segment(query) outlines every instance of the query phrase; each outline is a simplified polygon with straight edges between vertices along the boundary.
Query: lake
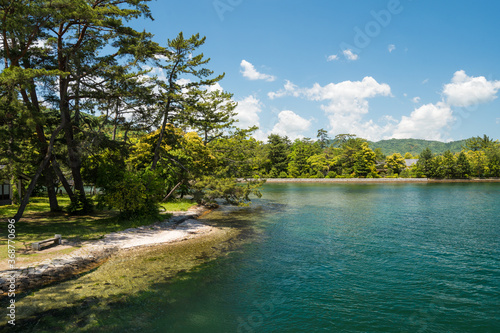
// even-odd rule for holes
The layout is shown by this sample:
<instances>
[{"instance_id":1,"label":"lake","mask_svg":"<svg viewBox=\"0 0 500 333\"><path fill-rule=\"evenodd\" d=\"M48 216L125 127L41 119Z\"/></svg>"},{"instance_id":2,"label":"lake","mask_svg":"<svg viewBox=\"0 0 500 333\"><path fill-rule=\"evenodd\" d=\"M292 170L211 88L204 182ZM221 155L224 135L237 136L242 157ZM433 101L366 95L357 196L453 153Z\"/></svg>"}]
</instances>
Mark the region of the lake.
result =
<instances>
[{"instance_id":1,"label":"lake","mask_svg":"<svg viewBox=\"0 0 500 333\"><path fill-rule=\"evenodd\" d=\"M18 303L46 307L25 324L33 331L65 331L117 332L500 332L500 184L293 184L266 184L263 198L254 201L250 208L223 208L206 217L209 221L223 225L235 224L242 232L215 254L203 254L208 257L172 278L165 279L165 269L148 270L148 278L143 281L141 274L136 274L134 291L72 300L76 285L98 273L101 268L80 278L32 294ZM172 260L156 253L133 259L136 269ZM56 294L64 301L56 306L51 305ZM120 258L119 265L131 265L126 258ZM105 269L117 271L112 262ZM69 329L64 327L76 322L82 323Z\"/></svg>"}]
</instances>

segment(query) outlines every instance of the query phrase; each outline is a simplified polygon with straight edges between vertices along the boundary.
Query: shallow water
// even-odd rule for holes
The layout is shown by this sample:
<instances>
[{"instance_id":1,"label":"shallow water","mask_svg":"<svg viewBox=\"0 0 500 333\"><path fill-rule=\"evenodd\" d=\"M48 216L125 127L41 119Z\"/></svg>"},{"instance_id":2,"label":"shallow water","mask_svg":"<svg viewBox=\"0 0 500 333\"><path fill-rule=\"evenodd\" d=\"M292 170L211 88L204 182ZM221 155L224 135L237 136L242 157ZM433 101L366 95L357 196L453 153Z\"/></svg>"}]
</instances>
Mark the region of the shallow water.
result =
<instances>
[{"instance_id":1,"label":"shallow water","mask_svg":"<svg viewBox=\"0 0 500 333\"><path fill-rule=\"evenodd\" d=\"M26 324L36 332L65 330L65 323L80 322L65 331L112 332L433 332L499 332L500 325L500 184L389 184L379 185L329 184L270 184L265 186L264 197L255 201L252 207L241 209L224 208L208 217L222 225L236 221L244 236L233 240L223 251L205 252L216 245L207 246L181 274L171 278L165 278L163 271L169 259L162 252L144 253L140 257L116 260L88 275L94 283L105 284L104 271L120 272L133 263L134 270L154 262L159 266L148 271L150 277L135 284L130 280L116 290L123 290L118 294L106 294L106 288L98 289L102 296L93 295L80 302L63 304L64 293L53 288L54 297L45 289L25 298L26 305L35 300L58 304L53 307ZM66 290L75 290L84 280L76 279L65 284ZM107 283L119 286L117 274L108 275Z\"/></svg>"}]
</instances>

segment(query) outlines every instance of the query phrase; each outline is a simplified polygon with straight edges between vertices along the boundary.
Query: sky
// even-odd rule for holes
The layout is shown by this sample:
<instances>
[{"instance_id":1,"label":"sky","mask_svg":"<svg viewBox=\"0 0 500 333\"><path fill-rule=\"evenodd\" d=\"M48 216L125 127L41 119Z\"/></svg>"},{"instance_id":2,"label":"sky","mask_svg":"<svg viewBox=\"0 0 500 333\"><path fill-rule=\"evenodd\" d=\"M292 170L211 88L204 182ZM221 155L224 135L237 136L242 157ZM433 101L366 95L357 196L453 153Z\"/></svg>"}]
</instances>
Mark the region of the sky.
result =
<instances>
[{"instance_id":1,"label":"sky","mask_svg":"<svg viewBox=\"0 0 500 333\"><path fill-rule=\"evenodd\" d=\"M245 128L255 125L260 128L253 136L264 141L270 133L285 135L292 139L307 137L315 138L319 129L326 129L330 136L349 133L373 141L394 138L409 138L445 141L459 140L484 134L500 140L500 21L500 1L367 0L196 0L171 1L157 0L149 3L155 21L141 20L132 23L135 28L152 32L156 41L163 45L182 31L186 37L197 33L208 38L199 52L212 59L208 65L216 74L225 73L225 78L219 84L224 90L234 94L233 98L238 104L237 110L238 127Z\"/></svg>"}]
</instances>

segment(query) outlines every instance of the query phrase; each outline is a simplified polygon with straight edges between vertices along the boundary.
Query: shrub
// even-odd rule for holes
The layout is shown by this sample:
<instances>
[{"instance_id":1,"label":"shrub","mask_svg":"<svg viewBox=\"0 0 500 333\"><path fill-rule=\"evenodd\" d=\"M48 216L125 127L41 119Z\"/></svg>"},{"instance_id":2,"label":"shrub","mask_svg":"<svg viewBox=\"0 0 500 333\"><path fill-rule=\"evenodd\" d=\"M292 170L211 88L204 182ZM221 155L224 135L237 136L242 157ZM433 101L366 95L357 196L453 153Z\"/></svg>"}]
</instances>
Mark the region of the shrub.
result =
<instances>
[{"instance_id":1,"label":"shrub","mask_svg":"<svg viewBox=\"0 0 500 333\"><path fill-rule=\"evenodd\" d=\"M147 170L140 172L136 172L128 171L124 173L124 178L103 188L104 193L101 197L101 204L105 204L120 211L121 215L129 217L134 216L149 216L158 214L159 208L159 203L164 193L164 185L160 178L152 171Z\"/></svg>"},{"instance_id":2,"label":"shrub","mask_svg":"<svg viewBox=\"0 0 500 333\"><path fill-rule=\"evenodd\" d=\"M335 178L337 177L337 173L334 171L329 171L327 175L327 178Z\"/></svg>"}]
</instances>

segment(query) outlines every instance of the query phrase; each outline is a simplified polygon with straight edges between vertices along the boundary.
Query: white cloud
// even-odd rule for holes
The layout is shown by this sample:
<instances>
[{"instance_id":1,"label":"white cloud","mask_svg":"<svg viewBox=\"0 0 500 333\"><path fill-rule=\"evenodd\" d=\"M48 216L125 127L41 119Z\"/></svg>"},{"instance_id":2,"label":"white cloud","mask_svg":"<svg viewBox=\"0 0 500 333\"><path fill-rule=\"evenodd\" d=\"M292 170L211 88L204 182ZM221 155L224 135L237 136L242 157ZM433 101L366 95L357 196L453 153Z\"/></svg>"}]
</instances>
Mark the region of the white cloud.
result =
<instances>
[{"instance_id":1,"label":"white cloud","mask_svg":"<svg viewBox=\"0 0 500 333\"><path fill-rule=\"evenodd\" d=\"M246 128L254 126L260 126L259 114L262 110L262 105L259 99L251 95L238 102L238 105L235 110L237 114L235 118L239 121L236 125L241 128Z\"/></svg>"},{"instance_id":2,"label":"white cloud","mask_svg":"<svg viewBox=\"0 0 500 333\"><path fill-rule=\"evenodd\" d=\"M389 54L390 53L392 53L396 48L397 47L393 44L389 44L388 47Z\"/></svg>"},{"instance_id":3,"label":"white cloud","mask_svg":"<svg viewBox=\"0 0 500 333\"><path fill-rule=\"evenodd\" d=\"M328 109L336 111L336 110L344 112L353 112L351 111L366 113L365 106L366 99L374 97L378 95L387 96L391 96L391 90L389 85L385 84L379 84L373 77L366 77L361 81L344 81L336 84L332 83L322 87L318 83L314 84L312 88L303 90L303 94L309 99L319 101L329 100L331 104Z\"/></svg>"},{"instance_id":4,"label":"white cloud","mask_svg":"<svg viewBox=\"0 0 500 333\"><path fill-rule=\"evenodd\" d=\"M333 61L338 60L338 55L331 55L327 57L327 61L329 62Z\"/></svg>"},{"instance_id":5,"label":"white cloud","mask_svg":"<svg viewBox=\"0 0 500 333\"><path fill-rule=\"evenodd\" d=\"M348 133L355 134L360 137L373 141L377 141L390 136L391 132L394 128L394 124L395 120L391 117L387 116L383 117L383 125L378 124L372 120L364 121L362 115L353 113L352 114L340 113L328 114L328 118L330 125L329 132L332 136L341 133Z\"/></svg>"},{"instance_id":6,"label":"white cloud","mask_svg":"<svg viewBox=\"0 0 500 333\"><path fill-rule=\"evenodd\" d=\"M425 78L422 82L422 84L427 84L429 81L428 77L426 80Z\"/></svg>"},{"instance_id":7,"label":"white cloud","mask_svg":"<svg viewBox=\"0 0 500 333\"><path fill-rule=\"evenodd\" d=\"M240 71L243 75L243 76L251 80L265 80L269 82L275 81L276 77L271 75L259 73L251 63L243 59L240 65L243 69Z\"/></svg>"},{"instance_id":8,"label":"white cloud","mask_svg":"<svg viewBox=\"0 0 500 333\"><path fill-rule=\"evenodd\" d=\"M212 93L210 92L218 91L222 92L224 91L221 85L217 82L211 85L206 87L207 92Z\"/></svg>"},{"instance_id":9,"label":"white cloud","mask_svg":"<svg viewBox=\"0 0 500 333\"><path fill-rule=\"evenodd\" d=\"M443 102L439 102L435 104L426 104L413 111L409 117L403 116L401 120L394 130L392 137L400 139L405 138L436 140L440 141L444 140L443 136L443 132L454 120L450 106Z\"/></svg>"},{"instance_id":10,"label":"white cloud","mask_svg":"<svg viewBox=\"0 0 500 333\"><path fill-rule=\"evenodd\" d=\"M276 92L269 92L268 95L269 98L272 99L278 98L290 95L295 97L299 97L300 95L300 89L290 81L286 80L284 87L284 88Z\"/></svg>"},{"instance_id":11,"label":"white cloud","mask_svg":"<svg viewBox=\"0 0 500 333\"><path fill-rule=\"evenodd\" d=\"M157 54L159 55L155 55L154 58L157 60L164 61L168 61L169 59L169 57L165 55Z\"/></svg>"},{"instance_id":12,"label":"white cloud","mask_svg":"<svg viewBox=\"0 0 500 333\"><path fill-rule=\"evenodd\" d=\"M286 96L302 97L312 101L327 102L320 107L325 111L330 123L330 131L332 134L345 133L354 133L369 139L376 139L387 133L390 129L390 125L380 126L376 124L371 120L367 122L363 122L363 115L369 112L369 106L368 99L378 96L391 96L391 90L389 85L385 84L381 84L371 77L366 77L361 81L345 81L338 83L332 83L322 86L317 83L310 88L299 88L288 80L283 89L267 94L271 99Z\"/></svg>"},{"instance_id":13,"label":"white cloud","mask_svg":"<svg viewBox=\"0 0 500 333\"><path fill-rule=\"evenodd\" d=\"M412 102L418 104L416 103L420 103L421 98L417 96L418 97L414 97L412 100Z\"/></svg>"},{"instance_id":14,"label":"white cloud","mask_svg":"<svg viewBox=\"0 0 500 333\"><path fill-rule=\"evenodd\" d=\"M496 94L500 88L500 81L488 81L484 76L476 77L471 77L466 75L465 71L461 70L454 73L451 83L444 85L443 93L446 98L447 103L452 106L464 107L489 102L497 98Z\"/></svg>"},{"instance_id":15,"label":"white cloud","mask_svg":"<svg viewBox=\"0 0 500 333\"><path fill-rule=\"evenodd\" d=\"M354 61L358 59L359 57L358 55L353 53L351 49L347 49L343 51L343 54L347 60Z\"/></svg>"},{"instance_id":16,"label":"white cloud","mask_svg":"<svg viewBox=\"0 0 500 333\"><path fill-rule=\"evenodd\" d=\"M297 138L304 138L303 134L311 128L311 121L304 118L289 110L285 110L280 112L278 116L279 121L273 128L270 133L277 134L284 136L288 136L291 140L295 140Z\"/></svg>"}]
</instances>

